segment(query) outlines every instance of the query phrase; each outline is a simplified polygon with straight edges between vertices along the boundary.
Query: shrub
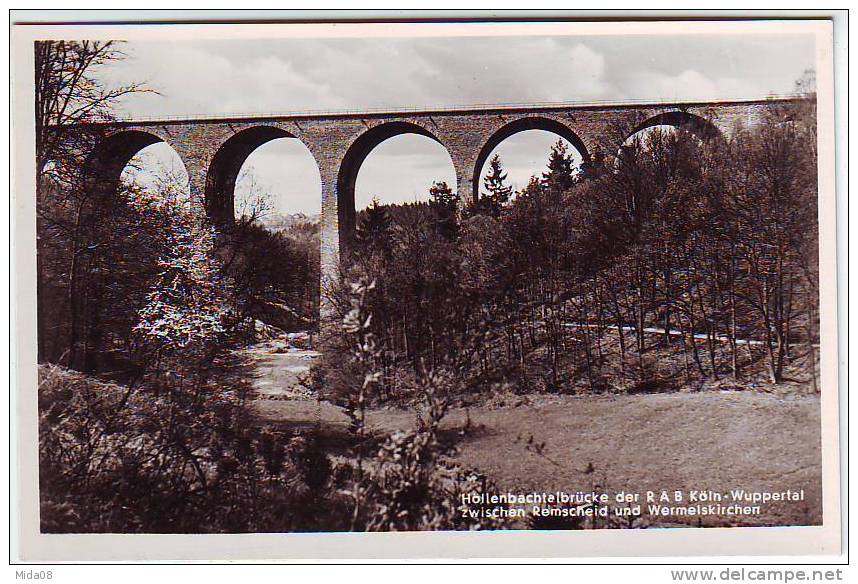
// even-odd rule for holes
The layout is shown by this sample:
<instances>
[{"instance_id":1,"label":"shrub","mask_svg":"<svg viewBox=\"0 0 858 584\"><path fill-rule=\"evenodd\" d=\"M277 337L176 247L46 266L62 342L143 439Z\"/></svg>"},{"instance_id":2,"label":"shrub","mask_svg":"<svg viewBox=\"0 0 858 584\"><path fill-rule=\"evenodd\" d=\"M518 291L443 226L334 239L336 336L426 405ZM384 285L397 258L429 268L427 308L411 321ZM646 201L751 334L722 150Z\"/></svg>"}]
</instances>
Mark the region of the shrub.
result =
<instances>
[{"instance_id":1,"label":"shrub","mask_svg":"<svg viewBox=\"0 0 858 584\"><path fill-rule=\"evenodd\" d=\"M377 346L372 328L372 314L367 311L367 296L375 287L374 282L359 281L351 285L351 309L343 319L342 336L351 348L350 368L358 381L349 394L337 396L351 422L350 429L355 441L354 457L341 463L347 486L344 492L353 500L351 529L374 531L479 529L499 526L495 520L467 518L462 514L461 495L467 493L483 493L489 486L485 478L461 468L451 462L445 448L438 440L439 428L453 397L461 391L456 376L448 371L429 371L420 377L415 393L421 398L424 414L417 417L417 428L409 432L398 432L384 437L376 451L368 451L373 439L366 424L365 408L379 388L381 376L378 367L380 350Z\"/></svg>"},{"instance_id":2,"label":"shrub","mask_svg":"<svg viewBox=\"0 0 858 584\"><path fill-rule=\"evenodd\" d=\"M345 529L348 511L329 484L331 464L312 437L284 435L249 423L244 406L243 388L224 390L220 384L198 381L181 389L180 381L162 382L158 395L149 386L133 389L93 379L50 364L40 368L40 484L43 532L218 532L301 531ZM312 510L328 495L332 496L322 506L331 512L321 517Z\"/></svg>"}]
</instances>

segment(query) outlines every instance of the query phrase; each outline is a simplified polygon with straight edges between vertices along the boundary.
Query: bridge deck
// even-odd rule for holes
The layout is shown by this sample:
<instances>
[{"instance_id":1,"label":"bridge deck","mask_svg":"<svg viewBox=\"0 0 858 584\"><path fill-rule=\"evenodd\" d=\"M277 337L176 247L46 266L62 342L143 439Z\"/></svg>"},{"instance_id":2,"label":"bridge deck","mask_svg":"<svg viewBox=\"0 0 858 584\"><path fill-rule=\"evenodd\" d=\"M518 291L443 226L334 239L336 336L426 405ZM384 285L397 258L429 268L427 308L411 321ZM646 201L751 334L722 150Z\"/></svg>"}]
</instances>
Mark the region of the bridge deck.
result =
<instances>
[{"instance_id":1,"label":"bridge deck","mask_svg":"<svg viewBox=\"0 0 858 584\"><path fill-rule=\"evenodd\" d=\"M721 100L692 100L670 101L635 100L593 100L585 102L546 102L504 103L457 105L442 107L425 106L410 108L399 108L394 110L382 108L369 108L357 110L317 110L274 112L247 112L149 117L119 118L89 124L119 125L168 124L195 122L220 122L234 120L250 121L254 120L323 119L334 119L364 117L391 117L449 115L468 115L498 112L507 112L563 110L605 110L649 108L673 108L742 105L769 103L774 101L787 102L801 100L803 96L795 94L775 94L764 97L756 98Z\"/></svg>"}]
</instances>

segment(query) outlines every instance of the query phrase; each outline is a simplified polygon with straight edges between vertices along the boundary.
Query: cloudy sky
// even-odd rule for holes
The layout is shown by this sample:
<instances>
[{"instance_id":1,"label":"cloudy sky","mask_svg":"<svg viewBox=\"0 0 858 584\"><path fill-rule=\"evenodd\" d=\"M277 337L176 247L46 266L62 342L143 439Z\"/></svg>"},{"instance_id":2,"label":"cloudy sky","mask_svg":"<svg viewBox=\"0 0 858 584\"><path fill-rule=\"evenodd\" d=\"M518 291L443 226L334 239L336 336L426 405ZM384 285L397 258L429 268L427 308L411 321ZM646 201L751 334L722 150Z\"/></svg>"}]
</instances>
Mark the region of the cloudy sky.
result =
<instances>
[{"instance_id":1,"label":"cloudy sky","mask_svg":"<svg viewBox=\"0 0 858 584\"><path fill-rule=\"evenodd\" d=\"M814 64L814 38L809 35L724 35L508 37L216 40L177 42L129 42L124 48L130 58L101 72L107 82L144 80L161 95L134 95L122 103L122 115L138 117L375 108L426 107L532 101L651 100L750 98L791 92L795 81ZM423 199L433 179L455 184L450 158L440 145L422 136L399 136L379 145L359 171L356 197L359 209L375 195L383 201ZM260 147L246 162L239 191L246 192L251 181L270 194L271 207L280 212L318 212L319 203L319 174L308 151L294 140L280 139ZM542 171L554 135L532 130L512 137L497 147L513 183L521 188L532 174ZM165 158L164 148L152 147L150 157Z\"/></svg>"}]
</instances>

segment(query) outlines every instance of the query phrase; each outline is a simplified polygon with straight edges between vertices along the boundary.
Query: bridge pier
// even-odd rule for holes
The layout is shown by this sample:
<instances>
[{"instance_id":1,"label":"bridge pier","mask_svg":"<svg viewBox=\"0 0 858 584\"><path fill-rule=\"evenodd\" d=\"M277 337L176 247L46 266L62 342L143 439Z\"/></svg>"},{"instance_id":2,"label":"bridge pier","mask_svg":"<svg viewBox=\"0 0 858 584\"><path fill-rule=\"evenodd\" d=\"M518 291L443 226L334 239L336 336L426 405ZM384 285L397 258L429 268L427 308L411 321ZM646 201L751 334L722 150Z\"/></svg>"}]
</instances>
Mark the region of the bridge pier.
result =
<instances>
[{"instance_id":1,"label":"bridge pier","mask_svg":"<svg viewBox=\"0 0 858 584\"><path fill-rule=\"evenodd\" d=\"M331 165L326 165L320 170L321 180L321 208L319 222L320 252L320 287L319 324L321 334L338 324L335 321L337 317L334 295L341 277L341 250L340 199L337 189L337 179L338 169Z\"/></svg>"},{"instance_id":2,"label":"bridge pier","mask_svg":"<svg viewBox=\"0 0 858 584\"><path fill-rule=\"evenodd\" d=\"M202 160L190 149L181 144L177 146L171 144L172 148L176 151L184 166L188 175L188 186L191 205L195 208L205 211L206 207L205 195L206 191L206 184L209 166L207 162Z\"/></svg>"},{"instance_id":3,"label":"bridge pier","mask_svg":"<svg viewBox=\"0 0 858 584\"><path fill-rule=\"evenodd\" d=\"M474 201L473 177L475 173L476 155L469 151L464 149L458 149L446 142L442 136L442 143L447 149L452 161L456 177L456 185L451 185L455 190L459 203L460 210Z\"/></svg>"}]
</instances>

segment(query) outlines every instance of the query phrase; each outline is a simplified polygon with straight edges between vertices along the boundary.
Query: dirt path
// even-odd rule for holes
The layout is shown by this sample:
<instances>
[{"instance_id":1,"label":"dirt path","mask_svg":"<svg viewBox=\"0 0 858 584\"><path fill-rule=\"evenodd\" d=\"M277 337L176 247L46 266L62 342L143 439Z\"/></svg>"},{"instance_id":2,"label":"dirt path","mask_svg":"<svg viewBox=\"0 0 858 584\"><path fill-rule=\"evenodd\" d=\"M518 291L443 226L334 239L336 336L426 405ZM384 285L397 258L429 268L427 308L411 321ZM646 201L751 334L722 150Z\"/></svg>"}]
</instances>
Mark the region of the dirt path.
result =
<instances>
[{"instance_id":1,"label":"dirt path","mask_svg":"<svg viewBox=\"0 0 858 584\"><path fill-rule=\"evenodd\" d=\"M280 338L250 347L246 352L251 358L254 364L255 373L253 384L255 394L251 404L252 409L264 422L283 423L295 426L307 426L323 423L346 424L347 419L338 408L326 403L321 403L314 398L307 385L310 368L319 355L317 351L293 347L286 338ZM274 416L270 415L271 411L277 412Z\"/></svg>"},{"instance_id":2,"label":"dirt path","mask_svg":"<svg viewBox=\"0 0 858 584\"><path fill-rule=\"evenodd\" d=\"M282 352L279 347L272 349L267 346L258 346L249 351L254 358L256 373L253 384L258 399L310 399L309 391L304 387L304 382L312 364L319 354L315 351L302 349L287 349Z\"/></svg>"}]
</instances>

